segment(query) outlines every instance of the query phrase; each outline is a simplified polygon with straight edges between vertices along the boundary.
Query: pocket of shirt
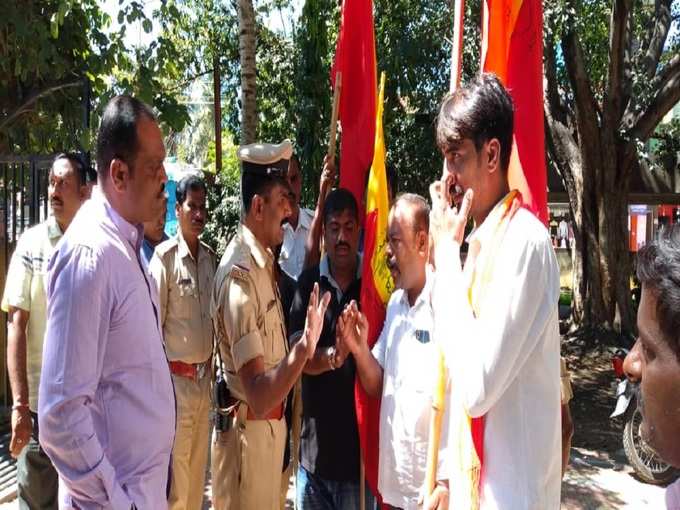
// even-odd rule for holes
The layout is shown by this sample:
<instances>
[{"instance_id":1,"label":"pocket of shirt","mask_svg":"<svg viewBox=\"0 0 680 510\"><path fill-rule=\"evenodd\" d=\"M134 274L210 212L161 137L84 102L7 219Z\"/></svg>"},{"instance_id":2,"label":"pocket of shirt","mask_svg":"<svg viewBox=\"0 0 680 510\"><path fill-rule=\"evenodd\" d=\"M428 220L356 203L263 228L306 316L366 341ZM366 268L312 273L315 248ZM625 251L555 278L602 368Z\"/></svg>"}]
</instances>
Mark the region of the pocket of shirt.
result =
<instances>
[{"instance_id":1,"label":"pocket of shirt","mask_svg":"<svg viewBox=\"0 0 680 510\"><path fill-rule=\"evenodd\" d=\"M265 312L264 327L269 345L265 348L265 352L269 352L269 362L275 364L279 362L285 355L285 327L282 323L278 311L277 301L273 300L267 305L267 311Z\"/></svg>"},{"instance_id":2,"label":"pocket of shirt","mask_svg":"<svg viewBox=\"0 0 680 510\"><path fill-rule=\"evenodd\" d=\"M171 292L171 301L172 307L169 311L175 318L185 320L189 319L190 317L192 301L196 298L196 293L197 291L195 283L192 278L180 278L175 282L174 291L176 292Z\"/></svg>"},{"instance_id":3,"label":"pocket of shirt","mask_svg":"<svg viewBox=\"0 0 680 510\"><path fill-rule=\"evenodd\" d=\"M411 361L410 363L400 365L406 368L399 378L400 385L409 393L417 393L427 397L431 397L434 391L438 374L438 370L436 346L433 342L426 343L422 343L417 340L415 334L404 340L410 344L406 354Z\"/></svg>"}]
</instances>

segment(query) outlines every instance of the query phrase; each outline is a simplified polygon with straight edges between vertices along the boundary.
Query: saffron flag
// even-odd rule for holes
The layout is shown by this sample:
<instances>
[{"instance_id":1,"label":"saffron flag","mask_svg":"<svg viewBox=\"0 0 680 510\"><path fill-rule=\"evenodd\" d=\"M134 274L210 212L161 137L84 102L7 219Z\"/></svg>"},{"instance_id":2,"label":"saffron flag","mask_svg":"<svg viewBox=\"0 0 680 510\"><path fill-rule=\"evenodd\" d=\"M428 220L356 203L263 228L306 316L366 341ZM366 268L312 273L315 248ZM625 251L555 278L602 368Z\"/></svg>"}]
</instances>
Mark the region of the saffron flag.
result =
<instances>
[{"instance_id":1,"label":"saffron flag","mask_svg":"<svg viewBox=\"0 0 680 510\"><path fill-rule=\"evenodd\" d=\"M381 79L375 123L375 139L372 164L370 170L366 194L366 217L364 229L364 252L360 298L362 313L366 316L369 323L368 341L370 348L374 345L383 327L387 303L394 287L390 272L387 266L386 255L387 224L389 208L385 161L385 148L382 122L385 76L383 72ZM377 494L380 400L368 396L357 379L355 386L356 411L361 449L367 481L373 492Z\"/></svg>"},{"instance_id":2,"label":"saffron flag","mask_svg":"<svg viewBox=\"0 0 680 510\"><path fill-rule=\"evenodd\" d=\"M339 108L339 119L341 127L340 166L340 186L349 190L355 197L358 204L363 204L366 184L366 176L373 160L373 148L375 137L376 93L377 87L375 46L373 20L373 0L344 0L342 5L340 30L336 50L335 60L331 76L333 82L338 71L342 73L342 89Z\"/></svg>"},{"instance_id":3,"label":"saffron flag","mask_svg":"<svg viewBox=\"0 0 680 510\"><path fill-rule=\"evenodd\" d=\"M535 214L544 224L548 225L547 192L547 175L545 161L544 121L543 112L543 17L541 0L484 0L482 35L482 67L484 71L495 73L510 92L515 106L514 127L514 140L509 171L510 188L519 190L522 194L524 206Z\"/></svg>"}]
</instances>

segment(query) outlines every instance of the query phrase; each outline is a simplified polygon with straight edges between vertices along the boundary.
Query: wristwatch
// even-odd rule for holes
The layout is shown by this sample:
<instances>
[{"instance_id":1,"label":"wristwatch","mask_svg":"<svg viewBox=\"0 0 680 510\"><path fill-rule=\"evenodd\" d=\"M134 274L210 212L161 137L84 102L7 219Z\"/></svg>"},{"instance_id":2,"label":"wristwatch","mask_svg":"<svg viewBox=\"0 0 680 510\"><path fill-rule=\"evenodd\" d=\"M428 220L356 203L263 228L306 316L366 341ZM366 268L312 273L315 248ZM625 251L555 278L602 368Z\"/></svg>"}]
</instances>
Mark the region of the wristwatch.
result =
<instances>
[{"instance_id":1,"label":"wristwatch","mask_svg":"<svg viewBox=\"0 0 680 510\"><path fill-rule=\"evenodd\" d=\"M336 350L337 349L333 346L327 348L326 352L331 370L335 370L337 367L335 363Z\"/></svg>"}]
</instances>

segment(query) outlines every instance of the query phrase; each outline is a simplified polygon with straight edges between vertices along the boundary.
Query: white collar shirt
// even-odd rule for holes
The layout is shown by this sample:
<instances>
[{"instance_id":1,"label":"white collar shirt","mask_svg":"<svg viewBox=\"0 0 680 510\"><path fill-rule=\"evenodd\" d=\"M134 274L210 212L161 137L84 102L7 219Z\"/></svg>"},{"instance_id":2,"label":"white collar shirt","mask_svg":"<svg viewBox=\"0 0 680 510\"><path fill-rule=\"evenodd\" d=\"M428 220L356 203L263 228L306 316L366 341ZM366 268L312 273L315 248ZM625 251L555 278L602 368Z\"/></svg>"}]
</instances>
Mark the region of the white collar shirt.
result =
<instances>
[{"instance_id":1,"label":"white collar shirt","mask_svg":"<svg viewBox=\"0 0 680 510\"><path fill-rule=\"evenodd\" d=\"M327 254L325 254L320 261L319 268L320 277L325 277L331 286L335 289L338 302L341 302L344 296L342 288L335 279L331 273L330 264L330 260ZM357 254L356 279L361 279L363 266L363 258L361 254Z\"/></svg>"},{"instance_id":2,"label":"white collar shirt","mask_svg":"<svg viewBox=\"0 0 680 510\"><path fill-rule=\"evenodd\" d=\"M412 307L409 302L407 293L401 289L394 292L387 307L386 318L381 335L371 351L383 370L383 388L380 413L378 488L385 502L392 506L408 510L418 509L418 501L425 478L432 399L438 373L439 348L434 342L433 315L430 298L432 277L428 275L427 283ZM447 479L445 468L447 434L443 434L439 457L438 479Z\"/></svg>"},{"instance_id":3,"label":"white collar shirt","mask_svg":"<svg viewBox=\"0 0 680 510\"><path fill-rule=\"evenodd\" d=\"M559 274L556 258L545 227L527 210L520 208L511 220L501 243L495 252L491 252L494 225L485 222L469 237L482 245L476 261L480 273L483 257L494 257L493 271L477 317L472 311L467 296L471 272L462 272L457 244L444 240L436 248L437 271L432 300L435 317L435 336L444 346L451 379L451 405L463 405L472 418L485 415L481 510L497 509L552 510L560 507L561 454L560 415L560 368L558 318ZM449 446L457 439L452 432ZM452 497L451 508L456 504Z\"/></svg>"},{"instance_id":4,"label":"white collar shirt","mask_svg":"<svg viewBox=\"0 0 680 510\"><path fill-rule=\"evenodd\" d=\"M290 277L296 280L302 271L304 263L306 242L314 215L312 210L304 208L300 208L297 228L294 229L288 222L283 225L284 236L279 259L279 264L282 270L287 273Z\"/></svg>"}]
</instances>

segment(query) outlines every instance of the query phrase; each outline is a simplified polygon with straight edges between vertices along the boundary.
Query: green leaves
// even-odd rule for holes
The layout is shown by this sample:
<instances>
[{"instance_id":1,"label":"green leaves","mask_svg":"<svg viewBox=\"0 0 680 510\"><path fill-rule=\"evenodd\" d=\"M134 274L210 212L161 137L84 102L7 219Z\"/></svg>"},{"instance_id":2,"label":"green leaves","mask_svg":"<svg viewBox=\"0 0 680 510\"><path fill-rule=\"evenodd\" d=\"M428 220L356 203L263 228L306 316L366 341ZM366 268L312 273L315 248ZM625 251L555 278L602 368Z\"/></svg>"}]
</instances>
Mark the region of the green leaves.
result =
<instances>
[{"instance_id":1,"label":"green leaves","mask_svg":"<svg viewBox=\"0 0 680 510\"><path fill-rule=\"evenodd\" d=\"M138 1L121 0L116 14L119 27L111 29L111 16L102 11L100 0L44 0L40 2L7 2L2 15L8 22L0 39L0 43L10 49L0 60L0 153L47 153L65 150L90 150L102 106L117 93L136 94L158 109L161 123L166 131L179 130L189 121L186 107L177 96L177 81L181 75L179 68L183 66L172 44L143 49L129 48L126 39L128 23L139 23L146 33L154 32L152 18L145 13L143 4ZM90 128L84 123L86 84L89 89L92 111ZM27 108L23 105L35 93L41 97ZM71 84L66 88L54 87L62 83ZM179 14L174 4L169 12Z\"/></svg>"}]
</instances>

